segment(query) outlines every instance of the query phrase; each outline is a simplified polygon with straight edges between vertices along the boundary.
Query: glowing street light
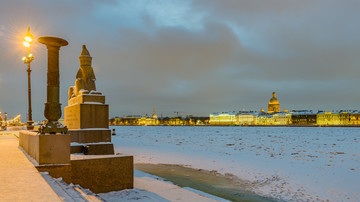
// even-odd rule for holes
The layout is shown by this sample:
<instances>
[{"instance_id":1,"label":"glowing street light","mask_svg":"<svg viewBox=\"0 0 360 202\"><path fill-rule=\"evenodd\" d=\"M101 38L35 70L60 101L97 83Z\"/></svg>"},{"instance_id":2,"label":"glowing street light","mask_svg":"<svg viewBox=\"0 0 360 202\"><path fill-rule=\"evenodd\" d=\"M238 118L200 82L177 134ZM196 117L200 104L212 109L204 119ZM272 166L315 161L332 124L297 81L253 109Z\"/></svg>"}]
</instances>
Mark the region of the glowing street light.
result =
<instances>
[{"instance_id":1,"label":"glowing street light","mask_svg":"<svg viewBox=\"0 0 360 202\"><path fill-rule=\"evenodd\" d=\"M7 126L7 115L8 115L6 111L5 113L5 126Z\"/></svg>"},{"instance_id":2,"label":"glowing street light","mask_svg":"<svg viewBox=\"0 0 360 202\"><path fill-rule=\"evenodd\" d=\"M31 101L31 79L30 75L31 71L30 67L30 63L34 60L34 56L30 53L30 47L34 38L33 35L30 34L30 28L29 26L27 33L24 38L25 40L23 43L23 44L27 49L27 56L22 58L22 59L26 65L27 63L28 81L28 117L27 126L27 130L32 130L33 128L32 114Z\"/></svg>"}]
</instances>

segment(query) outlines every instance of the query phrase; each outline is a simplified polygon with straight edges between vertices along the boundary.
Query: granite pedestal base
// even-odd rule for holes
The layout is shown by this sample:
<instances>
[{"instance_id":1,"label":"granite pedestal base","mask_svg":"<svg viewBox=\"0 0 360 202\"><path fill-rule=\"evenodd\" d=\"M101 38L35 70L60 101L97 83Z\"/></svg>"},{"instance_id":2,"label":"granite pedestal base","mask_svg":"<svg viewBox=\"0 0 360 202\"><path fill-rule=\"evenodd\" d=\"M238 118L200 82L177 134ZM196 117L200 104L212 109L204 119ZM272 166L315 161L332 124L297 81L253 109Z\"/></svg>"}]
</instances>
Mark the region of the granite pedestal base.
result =
<instances>
[{"instance_id":1,"label":"granite pedestal base","mask_svg":"<svg viewBox=\"0 0 360 202\"><path fill-rule=\"evenodd\" d=\"M111 142L111 130L106 128L104 129L73 129L68 131L71 137L71 142L84 143L88 143L107 142Z\"/></svg>"},{"instance_id":2,"label":"granite pedestal base","mask_svg":"<svg viewBox=\"0 0 360 202\"><path fill-rule=\"evenodd\" d=\"M71 145L71 154L77 153L81 153L87 155L109 155L114 154L114 147L112 143L91 143L89 144L81 144Z\"/></svg>"},{"instance_id":3,"label":"granite pedestal base","mask_svg":"<svg viewBox=\"0 0 360 202\"><path fill-rule=\"evenodd\" d=\"M112 191L116 191L133 188L133 156L121 155L70 155L70 135L41 135L36 132L24 131L20 131L19 135L19 145L34 159L38 162L37 169L41 172L48 172L52 177L57 178L62 177L66 183L78 184L85 188L88 188L96 193L104 193ZM90 152L98 152L99 145L105 145L107 149L105 153L111 151L113 152L113 145L109 143L101 144L88 144L91 145L95 145L92 151L90 146Z\"/></svg>"},{"instance_id":4,"label":"granite pedestal base","mask_svg":"<svg viewBox=\"0 0 360 202\"><path fill-rule=\"evenodd\" d=\"M82 153L86 155L105 155L114 154L114 147L112 143L111 142L111 130L107 129L81 129L77 130L69 130L69 133L71 137L71 153Z\"/></svg>"},{"instance_id":5,"label":"granite pedestal base","mask_svg":"<svg viewBox=\"0 0 360 202\"><path fill-rule=\"evenodd\" d=\"M27 131L19 131L19 145L34 159L40 164L66 164L70 163L70 134L54 134L50 135L44 134L38 134L37 132Z\"/></svg>"},{"instance_id":6,"label":"granite pedestal base","mask_svg":"<svg viewBox=\"0 0 360 202\"><path fill-rule=\"evenodd\" d=\"M105 104L105 96L99 95L93 95L85 94L83 95L79 95L76 97L71 98L68 102L69 106L64 108L64 124L70 129L79 129L98 128L102 129L104 128L108 128L109 124L109 108L108 104Z\"/></svg>"},{"instance_id":7,"label":"granite pedestal base","mask_svg":"<svg viewBox=\"0 0 360 202\"><path fill-rule=\"evenodd\" d=\"M41 172L48 172L52 177L57 178L62 177L65 182L69 183L78 184L84 188L88 188L95 193L104 193L113 191L117 191L125 189L132 189L134 185L134 179L133 174L134 170L133 163L133 156L121 155L81 155L71 155L71 163L68 165L41 165L36 168Z\"/></svg>"}]
</instances>

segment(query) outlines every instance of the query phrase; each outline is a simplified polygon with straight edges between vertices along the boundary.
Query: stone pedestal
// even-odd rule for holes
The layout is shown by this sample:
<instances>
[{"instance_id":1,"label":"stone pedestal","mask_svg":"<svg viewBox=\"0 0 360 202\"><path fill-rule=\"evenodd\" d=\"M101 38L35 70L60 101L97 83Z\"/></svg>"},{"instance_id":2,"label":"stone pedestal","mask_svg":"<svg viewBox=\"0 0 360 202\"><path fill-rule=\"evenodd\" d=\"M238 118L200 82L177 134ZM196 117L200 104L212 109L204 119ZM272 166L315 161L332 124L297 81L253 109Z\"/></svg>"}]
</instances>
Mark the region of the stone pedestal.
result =
<instances>
[{"instance_id":1,"label":"stone pedestal","mask_svg":"<svg viewBox=\"0 0 360 202\"><path fill-rule=\"evenodd\" d=\"M74 130L69 130L68 132L71 136L71 142L82 143L90 143L107 142L111 142L111 130L109 129L77 129L79 130L72 129Z\"/></svg>"},{"instance_id":2,"label":"stone pedestal","mask_svg":"<svg viewBox=\"0 0 360 202\"><path fill-rule=\"evenodd\" d=\"M62 177L66 183L78 184L85 188L89 188L96 193L105 193L107 192L133 188L133 156L123 155L93 155L99 150L90 148L89 155L70 155L70 135L66 134L41 135L36 132L24 131L20 131L19 136L19 144L31 157L37 161L39 165L35 167L41 172L47 172L53 177L57 178ZM99 144L102 145L107 145L107 151L102 153L113 153L113 146L110 142L106 144ZM95 148L99 146L98 144L93 144Z\"/></svg>"},{"instance_id":3,"label":"stone pedestal","mask_svg":"<svg viewBox=\"0 0 360 202\"><path fill-rule=\"evenodd\" d=\"M104 193L112 191L127 189L133 189L133 174L134 170L133 163L133 156L119 155L106 155L102 156L86 155L71 155L72 174L72 178L71 180L73 184L79 184L84 188L88 188L92 191L96 193Z\"/></svg>"},{"instance_id":4,"label":"stone pedestal","mask_svg":"<svg viewBox=\"0 0 360 202\"><path fill-rule=\"evenodd\" d=\"M111 130L108 129L109 125L109 108L107 104L105 104L105 96L97 94L81 94L71 98L68 102L68 106L64 110L64 124L68 127L69 131L68 132L71 136L71 142L76 143L72 145L71 153L79 153L79 151L87 155L90 154L102 155L107 154L114 154L113 146L111 143Z\"/></svg>"},{"instance_id":5,"label":"stone pedestal","mask_svg":"<svg viewBox=\"0 0 360 202\"><path fill-rule=\"evenodd\" d=\"M109 123L109 106L105 102L105 96L101 95L94 95L84 94L71 98L68 102L68 106L64 108L64 123L70 130L75 129L86 129L93 128L108 129Z\"/></svg>"},{"instance_id":6,"label":"stone pedestal","mask_svg":"<svg viewBox=\"0 0 360 202\"><path fill-rule=\"evenodd\" d=\"M19 136L19 144L31 157L37 161L39 165L44 164L70 164L70 135L66 134L42 135L38 134L37 132L25 131L20 131Z\"/></svg>"},{"instance_id":7,"label":"stone pedestal","mask_svg":"<svg viewBox=\"0 0 360 202\"><path fill-rule=\"evenodd\" d=\"M84 188L88 188L95 193L104 193L112 191L116 191L126 189L132 189L134 185L133 182L133 174L134 170L133 163L133 156L123 155L71 155L70 163L65 165L40 165L36 167L40 172L48 172L52 177L57 178L62 177L65 182L69 183L78 184Z\"/></svg>"}]
</instances>

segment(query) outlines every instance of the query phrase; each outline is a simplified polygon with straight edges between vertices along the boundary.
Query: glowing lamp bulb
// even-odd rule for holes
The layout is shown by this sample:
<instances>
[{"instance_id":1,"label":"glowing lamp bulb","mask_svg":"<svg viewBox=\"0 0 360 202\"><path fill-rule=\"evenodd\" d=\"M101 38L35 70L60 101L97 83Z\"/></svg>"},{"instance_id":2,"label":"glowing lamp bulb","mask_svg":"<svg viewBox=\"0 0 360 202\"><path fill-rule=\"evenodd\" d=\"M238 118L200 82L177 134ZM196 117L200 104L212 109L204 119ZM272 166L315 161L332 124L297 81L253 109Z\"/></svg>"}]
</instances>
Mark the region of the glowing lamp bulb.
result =
<instances>
[{"instance_id":1,"label":"glowing lamp bulb","mask_svg":"<svg viewBox=\"0 0 360 202\"><path fill-rule=\"evenodd\" d=\"M32 37L28 36L25 36L25 40L28 42L32 42L33 38L32 40Z\"/></svg>"},{"instance_id":2,"label":"glowing lamp bulb","mask_svg":"<svg viewBox=\"0 0 360 202\"><path fill-rule=\"evenodd\" d=\"M30 47L30 43L26 41L22 43L24 44L23 45L26 47Z\"/></svg>"},{"instance_id":3,"label":"glowing lamp bulb","mask_svg":"<svg viewBox=\"0 0 360 202\"><path fill-rule=\"evenodd\" d=\"M26 57L23 57L22 60L25 61L26 59Z\"/></svg>"},{"instance_id":4,"label":"glowing lamp bulb","mask_svg":"<svg viewBox=\"0 0 360 202\"><path fill-rule=\"evenodd\" d=\"M30 57L34 56L30 53L29 56Z\"/></svg>"}]
</instances>

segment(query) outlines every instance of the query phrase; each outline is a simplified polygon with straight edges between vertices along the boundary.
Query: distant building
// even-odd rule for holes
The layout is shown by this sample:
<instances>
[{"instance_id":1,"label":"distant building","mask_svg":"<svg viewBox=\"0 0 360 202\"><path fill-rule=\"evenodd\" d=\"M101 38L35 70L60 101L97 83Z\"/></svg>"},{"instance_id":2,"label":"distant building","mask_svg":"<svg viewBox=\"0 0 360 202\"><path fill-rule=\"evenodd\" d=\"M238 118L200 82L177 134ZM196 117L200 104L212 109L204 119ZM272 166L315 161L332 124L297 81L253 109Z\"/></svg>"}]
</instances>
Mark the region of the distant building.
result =
<instances>
[{"instance_id":1,"label":"distant building","mask_svg":"<svg viewBox=\"0 0 360 202\"><path fill-rule=\"evenodd\" d=\"M328 112L330 111L323 112L319 112L317 115L317 125L324 125L322 126L331 125L359 125L360 123L360 115L358 111L350 110L340 110L342 111Z\"/></svg>"},{"instance_id":2,"label":"distant building","mask_svg":"<svg viewBox=\"0 0 360 202\"><path fill-rule=\"evenodd\" d=\"M125 117L119 118L115 118L113 123L116 125L130 125L134 126L135 125L139 125L139 120L140 120L142 116L138 115L130 115Z\"/></svg>"},{"instance_id":3,"label":"distant building","mask_svg":"<svg viewBox=\"0 0 360 202\"><path fill-rule=\"evenodd\" d=\"M209 123L211 125L238 125L237 118L236 119L237 112L224 112L220 113L216 113L210 114L210 118Z\"/></svg>"},{"instance_id":4,"label":"distant building","mask_svg":"<svg viewBox=\"0 0 360 202\"><path fill-rule=\"evenodd\" d=\"M353 111L350 116L350 125L360 125L360 112L358 111Z\"/></svg>"},{"instance_id":5,"label":"distant building","mask_svg":"<svg viewBox=\"0 0 360 202\"><path fill-rule=\"evenodd\" d=\"M269 101L268 108L268 113L273 113L280 112L280 105L278 99L276 97L276 93L274 92L272 93L272 97Z\"/></svg>"},{"instance_id":6,"label":"distant building","mask_svg":"<svg viewBox=\"0 0 360 202\"><path fill-rule=\"evenodd\" d=\"M339 112L340 120L340 125L350 125L351 123L351 118L352 112L350 111L341 111Z\"/></svg>"},{"instance_id":7,"label":"distant building","mask_svg":"<svg viewBox=\"0 0 360 202\"><path fill-rule=\"evenodd\" d=\"M198 126L204 125L208 125L209 123L209 117L190 117L190 125L200 125Z\"/></svg>"},{"instance_id":8,"label":"distant building","mask_svg":"<svg viewBox=\"0 0 360 202\"><path fill-rule=\"evenodd\" d=\"M236 116L238 124L241 125L245 125L243 126L250 125L254 125L256 124L256 120L259 113L260 112L256 112L250 111L248 112L242 112L240 113Z\"/></svg>"},{"instance_id":9,"label":"distant building","mask_svg":"<svg viewBox=\"0 0 360 202\"><path fill-rule=\"evenodd\" d=\"M336 112L332 112L327 111L323 112L319 112L317 115L317 120L316 124L319 125L340 125L340 113Z\"/></svg>"},{"instance_id":10,"label":"distant building","mask_svg":"<svg viewBox=\"0 0 360 202\"><path fill-rule=\"evenodd\" d=\"M317 123L317 113L314 112L310 110L299 110L295 111L295 110L290 112L291 114L291 121L293 125L316 125Z\"/></svg>"},{"instance_id":11,"label":"distant building","mask_svg":"<svg viewBox=\"0 0 360 202\"><path fill-rule=\"evenodd\" d=\"M256 125L274 125L270 123L272 122L271 121L272 115L267 113L260 113L257 117L255 124Z\"/></svg>"},{"instance_id":12,"label":"distant building","mask_svg":"<svg viewBox=\"0 0 360 202\"><path fill-rule=\"evenodd\" d=\"M280 113L274 113L272 116L272 117L271 121L272 125L288 125L292 123L291 119L291 115L290 113L282 112Z\"/></svg>"},{"instance_id":13,"label":"distant building","mask_svg":"<svg viewBox=\"0 0 360 202\"><path fill-rule=\"evenodd\" d=\"M175 117L170 118L168 117L164 117L166 118L161 118L159 123L160 125L171 126L179 126L190 125L190 120L189 118Z\"/></svg>"}]
</instances>

